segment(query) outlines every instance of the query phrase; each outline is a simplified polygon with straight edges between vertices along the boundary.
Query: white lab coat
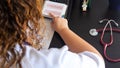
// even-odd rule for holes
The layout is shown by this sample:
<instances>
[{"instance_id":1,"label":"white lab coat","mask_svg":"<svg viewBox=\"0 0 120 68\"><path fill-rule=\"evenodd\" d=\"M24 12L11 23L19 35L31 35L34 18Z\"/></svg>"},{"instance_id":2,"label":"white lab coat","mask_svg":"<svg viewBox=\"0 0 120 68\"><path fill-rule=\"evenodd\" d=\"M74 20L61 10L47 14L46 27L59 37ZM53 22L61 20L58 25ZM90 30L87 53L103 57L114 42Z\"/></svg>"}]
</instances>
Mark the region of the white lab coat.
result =
<instances>
[{"instance_id":1,"label":"white lab coat","mask_svg":"<svg viewBox=\"0 0 120 68\"><path fill-rule=\"evenodd\" d=\"M68 51L68 47L66 46L61 47L63 48L58 49L58 48L42 49L39 51L29 46L26 46L26 49L25 54L22 60L21 61L22 68L105 68L105 64L103 59L97 55L91 52L86 51L81 53L78 53L78 54Z\"/></svg>"}]
</instances>

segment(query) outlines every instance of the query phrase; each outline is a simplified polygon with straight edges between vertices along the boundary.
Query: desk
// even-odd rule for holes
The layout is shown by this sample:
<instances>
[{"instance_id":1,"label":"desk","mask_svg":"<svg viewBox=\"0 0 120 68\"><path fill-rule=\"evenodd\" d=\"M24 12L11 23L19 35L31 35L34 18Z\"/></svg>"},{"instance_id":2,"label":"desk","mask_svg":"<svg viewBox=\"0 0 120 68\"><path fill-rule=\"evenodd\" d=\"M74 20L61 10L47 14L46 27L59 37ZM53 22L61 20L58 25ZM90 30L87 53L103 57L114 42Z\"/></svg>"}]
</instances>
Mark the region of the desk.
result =
<instances>
[{"instance_id":1,"label":"desk","mask_svg":"<svg viewBox=\"0 0 120 68\"><path fill-rule=\"evenodd\" d=\"M100 39L100 34L96 37L91 37L89 34L89 30L92 28L101 28L105 25L104 24L100 25L99 22L99 20L106 18L113 19L120 24L120 11L116 11L108 9L108 1L106 0L92 0L91 3L90 10L88 12L84 13L81 10L81 0L74 0L73 3L71 14L69 21L69 26L71 30L72 30L77 34L87 41L91 44L103 55L103 47L100 43L99 41ZM114 42L112 46L108 48L107 53L110 57L115 58L120 58L120 51L119 53L120 47L120 43L118 42L120 42L119 38L120 40L120 35L119 35L120 33L114 33ZM64 42L63 41L57 33L55 33L50 46L53 47L60 47L64 45ZM111 62L107 61L104 57L105 60L106 68L120 68L120 62L116 63ZM107 37L110 37L106 35L105 37L105 41L106 40L110 39Z\"/></svg>"}]
</instances>

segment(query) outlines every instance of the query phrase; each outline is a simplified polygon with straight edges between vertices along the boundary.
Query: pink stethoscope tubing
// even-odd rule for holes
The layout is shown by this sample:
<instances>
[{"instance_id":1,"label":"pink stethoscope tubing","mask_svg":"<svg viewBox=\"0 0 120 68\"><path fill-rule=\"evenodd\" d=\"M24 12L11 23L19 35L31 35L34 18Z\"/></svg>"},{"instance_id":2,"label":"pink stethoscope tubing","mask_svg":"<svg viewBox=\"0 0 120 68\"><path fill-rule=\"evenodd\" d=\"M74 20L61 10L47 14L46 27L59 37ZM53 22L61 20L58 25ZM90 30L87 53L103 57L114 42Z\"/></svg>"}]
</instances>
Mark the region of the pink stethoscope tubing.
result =
<instances>
[{"instance_id":1,"label":"pink stethoscope tubing","mask_svg":"<svg viewBox=\"0 0 120 68\"><path fill-rule=\"evenodd\" d=\"M115 21L110 19L111 20L105 19L100 22L101 23L104 21L108 21L104 28L103 29L99 29L95 30L98 32L102 32L100 39L101 44L104 45L104 57L109 61L116 62L120 62L120 59L113 59L107 56L107 52L106 54L107 48L108 46L112 45L113 41L113 32L120 32L120 30L115 28L112 28L111 23L112 21L117 27L118 25ZM103 38L106 31L110 31L110 42L107 43L103 41ZM108 24L110 28L107 28Z\"/></svg>"}]
</instances>

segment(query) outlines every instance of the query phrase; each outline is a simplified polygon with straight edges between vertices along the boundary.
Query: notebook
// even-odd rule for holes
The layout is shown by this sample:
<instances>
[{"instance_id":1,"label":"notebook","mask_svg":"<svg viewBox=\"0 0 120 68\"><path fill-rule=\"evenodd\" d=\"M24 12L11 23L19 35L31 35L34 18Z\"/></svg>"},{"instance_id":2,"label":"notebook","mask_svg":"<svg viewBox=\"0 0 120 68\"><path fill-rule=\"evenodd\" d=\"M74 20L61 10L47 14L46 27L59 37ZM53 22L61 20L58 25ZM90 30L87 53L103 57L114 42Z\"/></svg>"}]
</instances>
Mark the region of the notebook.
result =
<instances>
[{"instance_id":1,"label":"notebook","mask_svg":"<svg viewBox=\"0 0 120 68\"><path fill-rule=\"evenodd\" d=\"M50 1L45 1L44 4L42 12L43 16L50 18L51 18L49 14L49 13L53 13L55 16L64 17L67 9L67 5L63 3L56 2Z\"/></svg>"}]
</instances>

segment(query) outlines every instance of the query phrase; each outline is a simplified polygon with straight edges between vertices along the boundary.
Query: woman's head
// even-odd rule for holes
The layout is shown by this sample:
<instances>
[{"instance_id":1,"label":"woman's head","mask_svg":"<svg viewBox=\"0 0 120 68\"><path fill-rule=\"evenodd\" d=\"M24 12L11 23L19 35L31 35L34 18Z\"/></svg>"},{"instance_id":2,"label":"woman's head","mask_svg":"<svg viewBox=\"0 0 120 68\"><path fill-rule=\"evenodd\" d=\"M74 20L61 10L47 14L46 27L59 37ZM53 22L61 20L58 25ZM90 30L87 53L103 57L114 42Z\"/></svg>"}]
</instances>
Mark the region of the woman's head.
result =
<instances>
[{"instance_id":1,"label":"woman's head","mask_svg":"<svg viewBox=\"0 0 120 68\"><path fill-rule=\"evenodd\" d=\"M12 49L15 45L16 43L23 44L21 43L27 39L25 32L26 32L26 31L24 27L26 27L28 23L28 21L30 21L34 24L35 28L33 29L40 28L40 24L39 26L38 23L39 25L38 20L44 17L42 17L41 9L42 11L43 0L0 0L0 55L1 53L0 57L1 56L5 58L7 57L7 51L12 51Z\"/></svg>"}]
</instances>

